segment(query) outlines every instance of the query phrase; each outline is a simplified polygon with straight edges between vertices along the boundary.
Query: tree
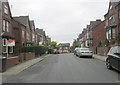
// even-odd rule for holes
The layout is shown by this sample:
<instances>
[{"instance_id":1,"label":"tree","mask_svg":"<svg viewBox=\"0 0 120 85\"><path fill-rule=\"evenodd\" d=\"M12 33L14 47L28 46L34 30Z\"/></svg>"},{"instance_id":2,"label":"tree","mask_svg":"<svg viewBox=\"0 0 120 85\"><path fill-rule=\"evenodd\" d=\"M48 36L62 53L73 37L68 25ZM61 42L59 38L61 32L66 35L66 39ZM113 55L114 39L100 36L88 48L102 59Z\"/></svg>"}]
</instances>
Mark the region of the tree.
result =
<instances>
[{"instance_id":1,"label":"tree","mask_svg":"<svg viewBox=\"0 0 120 85\"><path fill-rule=\"evenodd\" d=\"M57 45L57 42L55 41L53 41L51 42L47 45L53 49L55 49Z\"/></svg>"},{"instance_id":2,"label":"tree","mask_svg":"<svg viewBox=\"0 0 120 85\"><path fill-rule=\"evenodd\" d=\"M56 45L56 49L59 50L60 46L61 45Z\"/></svg>"},{"instance_id":3,"label":"tree","mask_svg":"<svg viewBox=\"0 0 120 85\"><path fill-rule=\"evenodd\" d=\"M74 39L72 46L71 45L71 50L73 50L77 47L79 47L78 42L75 40Z\"/></svg>"}]
</instances>

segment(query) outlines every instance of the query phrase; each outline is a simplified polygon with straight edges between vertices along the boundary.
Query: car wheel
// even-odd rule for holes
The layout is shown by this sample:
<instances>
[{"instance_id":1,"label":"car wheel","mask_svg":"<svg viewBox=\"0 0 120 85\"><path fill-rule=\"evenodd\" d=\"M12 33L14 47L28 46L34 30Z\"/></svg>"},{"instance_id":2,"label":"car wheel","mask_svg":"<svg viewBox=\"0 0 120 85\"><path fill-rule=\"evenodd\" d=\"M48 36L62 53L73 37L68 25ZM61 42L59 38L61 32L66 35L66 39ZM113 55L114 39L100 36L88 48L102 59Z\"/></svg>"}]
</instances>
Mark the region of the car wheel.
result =
<instances>
[{"instance_id":1,"label":"car wheel","mask_svg":"<svg viewBox=\"0 0 120 85\"><path fill-rule=\"evenodd\" d=\"M112 69L112 67L108 58L106 61L106 64L108 69Z\"/></svg>"}]
</instances>

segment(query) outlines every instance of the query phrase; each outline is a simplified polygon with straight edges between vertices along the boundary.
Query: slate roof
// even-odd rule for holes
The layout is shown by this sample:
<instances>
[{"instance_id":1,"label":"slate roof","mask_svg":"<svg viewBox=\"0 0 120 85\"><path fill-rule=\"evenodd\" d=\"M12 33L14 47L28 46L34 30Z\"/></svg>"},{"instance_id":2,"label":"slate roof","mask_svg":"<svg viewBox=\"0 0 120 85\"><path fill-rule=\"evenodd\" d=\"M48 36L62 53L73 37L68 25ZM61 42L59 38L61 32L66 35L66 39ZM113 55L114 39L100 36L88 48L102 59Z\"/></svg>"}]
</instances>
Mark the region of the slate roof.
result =
<instances>
[{"instance_id":1,"label":"slate roof","mask_svg":"<svg viewBox=\"0 0 120 85\"><path fill-rule=\"evenodd\" d=\"M30 25L29 16L20 16L18 17L13 17L14 19L27 27L31 29Z\"/></svg>"}]
</instances>

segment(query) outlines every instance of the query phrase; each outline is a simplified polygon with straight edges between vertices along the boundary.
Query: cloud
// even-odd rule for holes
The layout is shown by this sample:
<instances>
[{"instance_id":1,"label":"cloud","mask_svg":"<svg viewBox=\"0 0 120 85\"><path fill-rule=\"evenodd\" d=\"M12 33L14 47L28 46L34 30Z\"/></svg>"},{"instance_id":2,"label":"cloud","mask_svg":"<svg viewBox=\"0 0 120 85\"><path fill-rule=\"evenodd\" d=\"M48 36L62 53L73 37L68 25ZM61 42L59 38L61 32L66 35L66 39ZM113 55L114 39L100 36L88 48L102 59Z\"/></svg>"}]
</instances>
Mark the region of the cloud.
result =
<instances>
[{"instance_id":1,"label":"cloud","mask_svg":"<svg viewBox=\"0 0 120 85\"><path fill-rule=\"evenodd\" d=\"M46 32L47 34L51 36L53 40L55 40L59 42L69 42L71 43L73 39L77 37L80 32L81 34L82 29L86 27L87 24L89 24L89 22L100 18L100 19L104 19L104 14L107 13L109 2L109 0L89 0L53 0L15 0L10 0L10 2L12 5L12 12L13 16L29 15L31 20L32 19L35 20L36 27L41 28L43 28Z\"/></svg>"}]
</instances>

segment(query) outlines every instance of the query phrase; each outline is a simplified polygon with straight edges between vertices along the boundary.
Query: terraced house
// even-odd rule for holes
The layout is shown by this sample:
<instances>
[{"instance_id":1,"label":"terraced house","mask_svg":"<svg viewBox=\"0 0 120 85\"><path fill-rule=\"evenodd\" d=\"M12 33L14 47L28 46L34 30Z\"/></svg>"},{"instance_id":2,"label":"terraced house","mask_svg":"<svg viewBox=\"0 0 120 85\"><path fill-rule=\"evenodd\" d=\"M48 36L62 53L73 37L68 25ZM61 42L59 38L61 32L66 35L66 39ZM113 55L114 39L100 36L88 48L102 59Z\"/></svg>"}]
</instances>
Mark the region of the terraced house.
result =
<instances>
[{"instance_id":1,"label":"terraced house","mask_svg":"<svg viewBox=\"0 0 120 85\"><path fill-rule=\"evenodd\" d=\"M107 14L105 15L105 19L106 25L105 23L106 32L106 36L108 43L109 46L110 44L110 47L115 44L119 44L120 40L120 1L118 2L110 2L109 8Z\"/></svg>"},{"instance_id":2,"label":"terraced house","mask_svg":"<svg viewBox=\"0 0 120 85\"><path fill-rule=\"evenodd\" d=\"M13 19L24 25L25 27L26 25L26 46L30 46L33 45L32 38L32 28L31 28L29 16L20 16L16 17L12 17L15 18ZM23 44L24 44L24 43L23 42Z\"/></svg>"},{"instance_id":3,"label":"terraced house","mask_svg":"<svg viewBox=\"0 0 120 85\"><path fill-rule=\"evenodd\" d=\"M35 30L35 25L34 20L31 20L30 22L29 16L24 16L12 17L12 16L8 0L0 0L0 57L5 57L4 60L6 61L2 61L2 70L0 68L0 71L4 71L9 68L15 65L31 59L35 58L35 53L27 53L22 55L21 50L22 47L37 45L43 45L47 43L47 39L45 31L42 28L37 34L36 28ZM1 63L0 65L1 67Z\"/></svg>"},{"instance_id":4,"label":"terraced house","mask_svg":"<svg viewBox=\"0 0 120 85\"><path fill-rule=\"evenodd\" d=\"M15 43L13 34L11 33L13 32L12 25L12 17L9 5L10 4L6 1L8 0L4 0L4 3L2 0L0 3L1 8L0 6L1 10L1 17L0 15L1 19L1 23L0 21L1 26L0 24L1 28L0 31L1 29L0 33L1 31L2 43L2 52L3 56L7 56L7 57L12 55L14 50L13 47L14 49L15 44L13 43Z\"/></svg>"},{"instance_id":5,"label":"terraced house","mask_svg":"<svg viewBox=\"0 0 120 85\"><path fill-rule=\"evenodd\" d=\"M82 33L78 36L77 40L80 45L78 46L83 47L89 47L93 52L93 53L102 55L106 55L109 49L114 46L116 45L120 45L120 1L116 2L110 1L108 11L104 16L105 19L103 21L99 20L94 21L90 21L90 25L89 26L88 24L86 29L83 29Z\"/></svg>"}]
</instances>

